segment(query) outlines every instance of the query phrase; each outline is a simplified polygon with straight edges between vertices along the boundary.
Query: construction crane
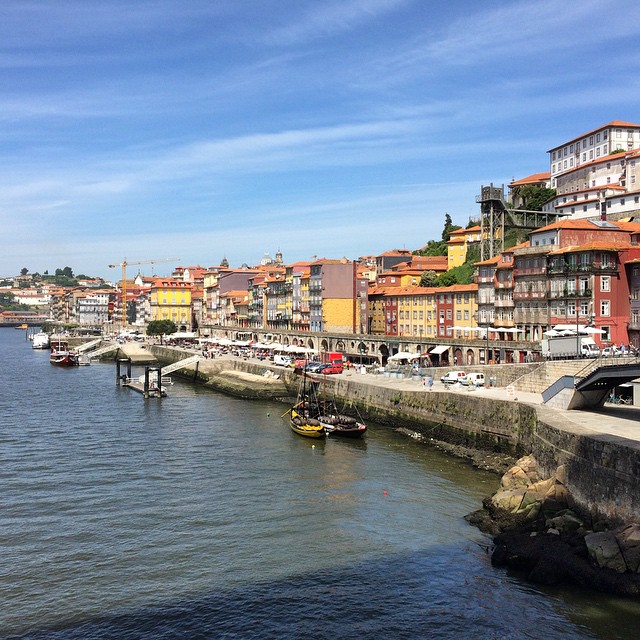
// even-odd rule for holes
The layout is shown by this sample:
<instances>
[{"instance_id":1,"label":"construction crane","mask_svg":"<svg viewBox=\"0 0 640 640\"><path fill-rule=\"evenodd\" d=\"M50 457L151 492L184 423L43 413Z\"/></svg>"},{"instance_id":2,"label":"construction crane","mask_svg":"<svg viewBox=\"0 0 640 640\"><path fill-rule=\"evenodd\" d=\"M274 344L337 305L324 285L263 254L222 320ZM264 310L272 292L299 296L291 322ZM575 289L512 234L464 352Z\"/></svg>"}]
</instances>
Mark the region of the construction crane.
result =
<instances>
[{"instance_id":1,"label":"construction crane","mask_svg":"<svg viewBox=\"0 0 640 640\"><path fill-rule=\"evenodd\" d=\"M125 257L121 263L107 265L111 268L121 267L122 271L121 293L122 305L122 319L123 329L127 324L127 305L126 292L127 288L126 273L127 266L132 265L155 264L157 263L172 262L180 260L180 258L171 258L129 262Z\"/></svg>"}]
</instances>

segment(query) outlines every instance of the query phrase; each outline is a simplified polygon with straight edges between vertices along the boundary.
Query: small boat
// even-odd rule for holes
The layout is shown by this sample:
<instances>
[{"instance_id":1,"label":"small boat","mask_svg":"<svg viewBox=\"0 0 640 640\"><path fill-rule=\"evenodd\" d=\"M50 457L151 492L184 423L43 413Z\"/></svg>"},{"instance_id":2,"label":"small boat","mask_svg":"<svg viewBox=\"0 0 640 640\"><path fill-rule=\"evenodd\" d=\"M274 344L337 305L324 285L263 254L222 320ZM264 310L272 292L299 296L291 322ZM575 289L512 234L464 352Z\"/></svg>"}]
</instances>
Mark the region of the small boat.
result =
<instances>
[{"instance_id":1,"label":"small boat","mask_svg":"<svg viewBox=\"0 0 640 640\"><path fill-rule=\"evenodd\" d=\"M290 428L296 433L303 436L315 438L325 437L325 429L323 424L318 420L304 415L304 409L299 413L294 406L290 411Z\"/></svg>"},{"instance_id":2,"label":"small boat","mask_svg":"<svg viewBox=\"0 0 640 640\"><path fill-rule=\"evenodd\" d=\"M361 438L367 430L366 424L349 416L338 414L332 414L327 416L319 416L318 419L324 427L327 434L331 436L336 436L354 438Z\"/></svg>"},{"instance_id":3,"label":"small boat","mask_svg":"<svg viewBox=\"0 0 640 640\"><path fill-rule=\"evenodd\" d=\"M80 363L79 355L76 351L70 350L67 342L59 339L51 343L50 363L57 366L69 367L72 366L78 366Z\"/></svg>"},{"instance_id":4,"label":"small boat","mask_svg":"<svg viewBox=\"0 0 640 640\"><path fill-rule=\"evenodd\" d=\"M31 339L32 341L32 349L48 349L50 346L50 342L49 335L46 333L41 331L34 334Z\"/></svg>"},{"instance_id":5,"label":"small boat","mask_svg":"<svg viewBox=\"0 0 640 640\"><path fill-rule=\"evenodd\" d=\"M24 323L21 324L16 326L15 329L19 329L17 330L24 329L28 329L28 324Z\"/></svg>"},{"instance_id":6,"label":"small boat","mask_svg":"<svg viewBox=\"0 0 640 640\"><path fill-rule=\"evenodd\" d=\"M325 429L323 425L314 415L317 411L316 408L317 404L313 400L312 396L313 390L313 384L307 389L307 377L304 371L303 372L296 402L287 413L289 414L289 427L296 433L302 436L316 438L325 437Z\"/></svg>"}]
</instances>

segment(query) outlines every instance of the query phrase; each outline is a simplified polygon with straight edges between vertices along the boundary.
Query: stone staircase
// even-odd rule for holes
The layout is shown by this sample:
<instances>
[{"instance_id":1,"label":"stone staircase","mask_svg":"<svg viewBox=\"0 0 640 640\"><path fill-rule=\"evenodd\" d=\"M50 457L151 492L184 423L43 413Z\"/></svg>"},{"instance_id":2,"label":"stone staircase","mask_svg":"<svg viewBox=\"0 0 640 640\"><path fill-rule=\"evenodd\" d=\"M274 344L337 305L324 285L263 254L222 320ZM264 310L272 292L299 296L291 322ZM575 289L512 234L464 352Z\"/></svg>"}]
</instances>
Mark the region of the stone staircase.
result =
<instances>
[{"instance_id":1,"label":"stone staircase","mask_svg":"<svg viewBox=\"0 0 640 640\"><path fill-rule=\"evenodd\" d=\"M512 383L516 390L533 393L541 393L560 378L566 375L576 375L584 370L591 364L588 360L567 360L547 361L542 363L534 370L520 377Z\"/></svg>"}]
</instances>

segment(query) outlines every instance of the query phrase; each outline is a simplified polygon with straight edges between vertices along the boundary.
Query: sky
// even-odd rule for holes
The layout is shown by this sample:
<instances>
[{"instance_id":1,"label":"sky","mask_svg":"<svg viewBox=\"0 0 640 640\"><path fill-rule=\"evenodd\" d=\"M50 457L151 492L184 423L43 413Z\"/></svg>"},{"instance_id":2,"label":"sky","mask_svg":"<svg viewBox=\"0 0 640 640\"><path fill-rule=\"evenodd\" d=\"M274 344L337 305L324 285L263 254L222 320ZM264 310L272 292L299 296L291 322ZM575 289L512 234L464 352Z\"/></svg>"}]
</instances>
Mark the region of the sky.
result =
<instances>
[{"instance_id":1,"label":"sky","mask_svg":"<svg viewBox=\"0 0 640 640\"><path fill-rule=\"evenodd\" d=\"M1 0L0 13L0 276L16 275L22 268L41 273L70 266L75 273L117 280L121 271L107 265L168 260L134 267L144 274L168 275L176 265L213 267L226 257L232 267L255 264L280 250L286 263L324 257L353 259L394 249L416 249L441 236L446 213L461 227L480 213L476 199L482 185L500 185L550 168L547 150L615 119L640 123L640 3L635 0L447 0L61 0Z\"/></svg>"}]
</instances>

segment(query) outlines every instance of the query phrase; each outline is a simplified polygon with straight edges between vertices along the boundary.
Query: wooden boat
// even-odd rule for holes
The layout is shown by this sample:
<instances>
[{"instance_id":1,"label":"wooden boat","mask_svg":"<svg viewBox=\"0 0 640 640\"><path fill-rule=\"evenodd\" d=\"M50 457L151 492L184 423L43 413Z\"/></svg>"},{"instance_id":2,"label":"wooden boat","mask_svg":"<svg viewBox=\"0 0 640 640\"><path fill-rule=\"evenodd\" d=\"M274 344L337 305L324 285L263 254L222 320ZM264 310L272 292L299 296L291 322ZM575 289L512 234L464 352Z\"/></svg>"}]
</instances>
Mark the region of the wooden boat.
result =
<instances>
[{"instance_id":1,"label":"wooden boat","mask_svg":"<svg viewBox=\"0 0 640 640\"><path fill-rule=\"evenodd\" d=\"M317 405L313 396L313 385L307 386L307 378L306 374L303 370L301 373L302 379L299 387L297 401L287 413L289 414L289 427L296 433L302 436L316 438L325 437L325 429L322 423L316 418L317 410Z\"/></svg>"},{"instance_id":2,"label":"wooden boat","mask_svg":"<svg viewBox=\"0 0 640 640\"><path fill-rule=\"evenodd\" d=\"M290 427L294 432L305 437L320 438L325 436L325 429L323 424L316 419L304 415L304 411L299 412L294 406L290 411L289 421Z\"/></svg>"},{"instance_id":3,"label":"wooden boat","mask_svg":"<svg viewBox=\"0 0 640 640\"><path fill-rule=\"evenodd\" d=\"M65 367L78 366L80 363L79 355L76 351L70 350L67 342L59 339L51 342L51 347L50 362L52 365Z\"/></svg>"},{"instance_id":4,"label":"wooden boat","mask_svg":"<svg viewBox=\"0 0 640 640\"><path fill-rule=\"evenodd\" d=\"M319 416L318 419L324 427L327 434L331 436L347 437L352 438L361 438L367 430L366 424L352 417L339 414L331 414L327 416Z\"/></svg>"}]
</instances>

